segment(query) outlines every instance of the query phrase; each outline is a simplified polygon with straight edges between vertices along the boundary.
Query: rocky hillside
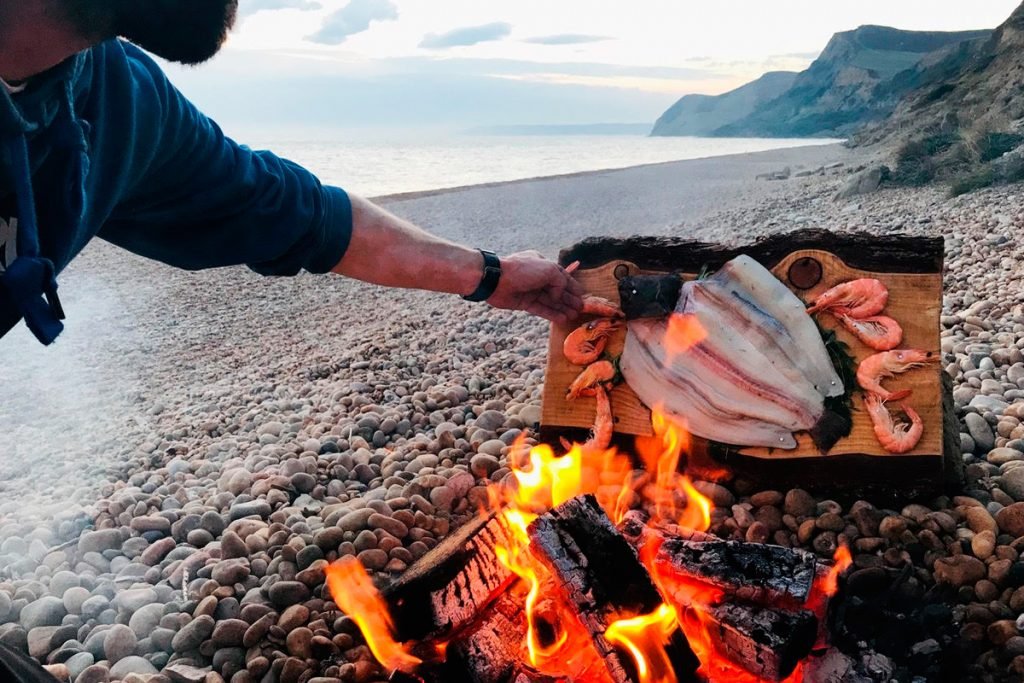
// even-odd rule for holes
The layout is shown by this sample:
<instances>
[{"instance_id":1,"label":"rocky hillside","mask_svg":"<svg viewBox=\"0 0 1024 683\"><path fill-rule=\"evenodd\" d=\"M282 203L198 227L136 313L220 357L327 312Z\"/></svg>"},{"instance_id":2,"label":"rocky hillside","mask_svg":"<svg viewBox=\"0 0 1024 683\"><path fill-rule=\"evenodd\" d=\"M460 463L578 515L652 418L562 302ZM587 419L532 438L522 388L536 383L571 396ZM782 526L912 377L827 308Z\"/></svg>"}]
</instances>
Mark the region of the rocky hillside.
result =
<instances>
[{"instance_id":1,"label":"rocky hillside","mask_svg":"<svg viewBox=\"0 0 1024 683\"><path fill-rule=\"evenodd\" d=\"M911 88L889 119L868 129L861 137L866 142L931 133L960 132L969 137L1018 128L1024 117L1024 3L1007 20L984 40L967 43L931 63L900 75L911 80Z\"/></svg>"},{"instance_id":2,"label":"rocky hillside","mask_svg":"<svg viewBox=\"0 0 1024 683\"><path fill-rule=\"evenodd\" d=\"M795 76L790 86L781 94L757 103L749 113L730 122L711 128L706 134L718 136L762 136L767 137L846 136L870 122L884 119L894 110L908 91L920 86L924 68L941 62L950 54L964 49L965 44L981 43L990 37L992 31L934 32L907 31L879 26L863 26L851 31L837 33L809 68ZM708 128L699 121L689 121L690 128ZM740 91L734 91L719 98L728 98ZM685 97L673 109L685 104Z\"/></svg>"},{"instance_id":3,"label":"rocky hillside","mask_svg":"<svg viewBox=\"0 0 1024 683\"><path fill-rule=\"evenodd\" d=\"M777 71L767 73L753 82L718 96L696 94L686 95L665 112L657 121L651 134L655 136L713 136L717 129L748 117L761 105L778 97L791 87L797 76L797 72Z\"/></svg>"}]
</instances>

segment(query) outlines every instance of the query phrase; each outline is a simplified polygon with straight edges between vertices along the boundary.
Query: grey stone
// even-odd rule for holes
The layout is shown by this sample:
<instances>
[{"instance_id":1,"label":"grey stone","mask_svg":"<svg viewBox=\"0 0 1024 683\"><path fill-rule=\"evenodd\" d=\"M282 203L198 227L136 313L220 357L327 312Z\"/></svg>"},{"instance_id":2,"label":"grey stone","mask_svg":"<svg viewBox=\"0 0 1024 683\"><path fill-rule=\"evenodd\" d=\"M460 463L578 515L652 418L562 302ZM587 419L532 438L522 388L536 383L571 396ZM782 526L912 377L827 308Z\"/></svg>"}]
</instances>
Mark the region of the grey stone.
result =
<instances>
[{"instance_id":1,"label":"grey stone","mask_svg":"<svg viewBox=\"0 0 1024 683\"><path fill-rule=\"evenodd\" d=\"M113 664L110 669L110 676L114 679L120 679L132 673L139 674L154 674L159 673L156 667L146 659L140 656L128 656Z\"/></svg>"},{"instance_id":2,"label":"grey stone","mask_svg":"<svg viewBox=\"0 0 1024 683\"><path fill-rule=\"evenodd\" d=\"M995 444L994 435L992 428L986 420L980 415L975 413L967 413L964 418L967 429L974 442L976 452L986 453L992 450Z\"/></svg>"},{"instance_id":3,"label":"grey stone","mask_svg":"<svg viewBox=\"0 0 1024 683\"><path fill-rule=\"evenodd\" d=\"M85 533L80 537L78 545L79 553L84 554L90 552L99 552L120 547L122 540L120 529L104 529Z\"/></svg>"},{"instance_id":4,"label":"grey stone","mask_svg":"<svg viewBox=\"0 0 1024 683\"><path fill-rule=\"evenodd\" d=\"M851 178L835 196L836 200L848 199L860 195L874 193L889 176L890 170L885 165L879 165L865 170Z\"/></svg>"},{"instance_id":5,"label":"grey stone","mask_svg":"<svg viewBox=\"0 0 1024 683\"><path fill-rule=\"evenodd\" d=\"M76 587L80 585L79 577L75 574L69 571L59 571L51 577L49 585L49 590L52 595L62 597L69 588Z\"/></svg>"},{"instance_id":6,"label":"grey stone","mask_svg":"<svg viewBox=\"0 0 1024 683\"><path fill-rule=\"evenodd\" d=\"M25 606L21 611L20 620L23 627L28 630L42 626L53 626L60 625L63 617L68 613L61 598L53 596L45 596Z\"/></svg>"},{"instance_id":7,"label":"grey stone","mask_svg":"<svg viewBox=\"0 0 1024 683\"><path fill-rule=\"evenodd\" d=\"M101 613L109 607L109 601L107 597L103 595L94 595L83 602L80 609L82 616L86 618L95 618Z\"/></svg>"},{"instance_id":8,"label":"grey stone","mask_svg":"<svg viewBox=\"0 0 1024 683\"><path fill-rule=\"evenodd\" d=\"M8 621L7 620L13 610L13 604L10 596L6 591L0 590L0 622Z\"/></svg>"},{"instance_id":9,"label":"grey stone","mask_svg":"<svg viewBox=\"0 0 1024 683\"><path fill-rule=\"evenodd\" d=\"M88 652L81 652L74 655L64 662L68 669L72 682L82 673L80 672L93 665L95 661L93 655Z\"/></svg>"},{"instance_id":10,"label":"grey stone","mask_svg":"<svg viewBox=\"0 0 1024 683\"><path fill-rule=\"evenodd\" d=\"M233 505L229 511L229 518L233 521L246 517L253 516L257 516L264 519L268 517L272 511L271 506L264 500L257 500L249 502Z\"/></svg>"},{"instance_id":11,"label":"grey stone","mask_svg":"<svg viewBox=\"0 0 1024 683\"><path fill-rule=\"evenodd\" d=\"M159 624L165 609L164 605L157 603L153 603L141 607L133 613L129 621L128 625L135 634L137 638L141 639L147 637Z\"/></svg>"},{"instance_id":12,"label":"grey stone","mask_svg":"<svg viewBox=\"0 0 1024 683\"><path fill-rule=\"evenodd\" d=\"M1009 405L1008 403L1000 398L984 395L977 395L971 401L969 405L979 411L988 411L998 414L1002 414Z\"/></svg>"},{"instance_id":13,"label":"grey stone","mask_svg":"<svg viewBox=\"0 0 1024 683\"><path fill-rule=\"evenodd\" d=\"M152 588L142 588L140 589L131 589L122 591L117 594L112 602L114 608L129 614L133 613L142 607L157 601L157 594Z\"/></svg>"},{"instance_id":14,"label":"grey stone","mask_svg":"<svg viewBox=\"0 0 1024 683\"><path fill-rule=\"evenodd\" d=\"M490 432L494 432L504 424L506 417L504 413L494 410L489 410L483 412L476 420L474 424L481 429Z\"/></svg>"}]
</instances>

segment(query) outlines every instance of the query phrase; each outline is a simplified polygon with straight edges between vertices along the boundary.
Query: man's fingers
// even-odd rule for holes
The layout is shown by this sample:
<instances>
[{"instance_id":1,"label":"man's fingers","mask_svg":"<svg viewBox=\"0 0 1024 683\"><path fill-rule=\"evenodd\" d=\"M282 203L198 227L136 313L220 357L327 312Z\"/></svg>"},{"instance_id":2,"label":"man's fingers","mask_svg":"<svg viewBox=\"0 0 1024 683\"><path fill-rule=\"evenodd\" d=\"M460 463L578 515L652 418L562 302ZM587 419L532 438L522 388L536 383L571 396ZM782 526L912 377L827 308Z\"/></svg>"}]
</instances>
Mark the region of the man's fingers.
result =
<instances>
[{"instance_id":1,"label":"man's fingers","mask_svg":"<svg viewBox=\"0 0 1024 683\"><path fill-rule=\"evenodd\" d=\"M575 278L569 276L566 286L567 291L571 292L578 297L582 297L586 292L582 284L578 282Z\"/></svg>"}]
</instances>

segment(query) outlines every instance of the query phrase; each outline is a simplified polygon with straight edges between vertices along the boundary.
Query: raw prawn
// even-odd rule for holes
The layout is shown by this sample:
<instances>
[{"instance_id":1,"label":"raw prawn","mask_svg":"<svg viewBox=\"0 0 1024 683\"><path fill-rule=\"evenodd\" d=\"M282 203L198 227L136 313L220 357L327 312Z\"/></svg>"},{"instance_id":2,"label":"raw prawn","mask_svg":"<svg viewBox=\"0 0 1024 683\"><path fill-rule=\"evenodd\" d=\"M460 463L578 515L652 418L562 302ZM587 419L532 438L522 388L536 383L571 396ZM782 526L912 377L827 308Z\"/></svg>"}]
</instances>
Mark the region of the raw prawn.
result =
<instances>
[{"instance_id":1,"label":"raw prawn","mask_svg":"<svg viewBox=\"0 0 1024 683\"><path fill-rule=\"evenodd\" d=\"M836 315L841 323L858 339L867 346L878 351L886 351L894 349L902 342L903 334L902 328L895 319L885 316L874 316L859 319L840 313Z\"/></svg>"},{"instance_id":2,"label":"raw prawn","mask_svg":"<svg viewBox=\"0 0 1024 683\"><path fill-rule=\"evenodd\" d=\"M594 315L609 318L623 318L624 314L618 305L605 298L593 295L587 294L582 297L583 304L582 313L590 315ZM580 267L580 261L576 260L565 268L566 274L572 274Z\"/></svg>"},{"instance_id":3,"label":"raw prawn","mask_svg":"<svg viewBox=\"0 0 1024 683\"><path fill-rule=\"evenodd\" d=\"M563 354L568 361L576 365L585 366L597 361L604 350L610 335L620 329L620 325L615 321L609 318L598 318L580 326L567 336L563 344Z\"/></svg>"},{"instance_id":4,"label":"raw prawn","mask_svg":"<svg viewBox=\"0 0 1024 683\"><path fill-rule=\"evenodd\" d=\"M885 307L888 297L888 290L879 280L870 278L863 278L839 284L821 294L807 311L808 315L821 311L827 311L836 314L842 314L855 318L865 318L879 314Z\"/></svg>"},{"instance_id":5,"label":"raw prawn","mask_svg":"<svg viewBox=\"0 0 1024 683\"><path fill-rule=\"evenodd\" d=\"M598 387L609 388L616 375L616 369L612 362L606 360L593 363L583 370L570 386L567 392L567 398L573 400L581 396L592 395L591 390Z\"/></svg>"},{"instance_id":6,"label":"raw prawn","mask_svg":"<svg viewBox=\"0 0 1024 683\"><path fill-rule=\"evenodd\" d=\"M872 355L861 362L857 369L857 380L861 388L870 394L875 395L884 401L899 400L910 395L911 391L907 390L895 392L889 392L880 385L882 380L902 373L914 368L923 367L929 363L939 362L938 354L926 351L913 349L901 349L883 352Z\"/></svg>"},{"instance_id":7,"label":"raw prawn","mask_svg":"<svg viewBox=\"0 0 1024 683\"><path fill-rule=\"evenodd\" d=\"M900 454L906 453L913 449L919 442L923 433L923 421L915 410L909 405L905 403L899 404L902 410L910 421L909 425L904 422L896 422L883 401L877 395L869 394L865 398L865 405L873 423L875 435L883 447L891 453Z\"/></svg>"},{"instance_id":8,"label":"raw prawn","mask_svg":"<svg viewBox=\"0 0 1024 683\"><path fill-rule=\"evenodd\" d=\"M596 412L595 421L589 440L580 446L584 451L593 450L607 450L611 444L614 428L614 422L609 395L605 388L600 384L593 388L593 394L596 400ZM572 444L563 437L561 442L566 451L571 450Z\"/></svg>"},{"instance_id":9,"label":"raw prawn","mask_svg":"<svg viewBox=\"0 0 1024 683\"><path fill-rule=\"evenodd\" d=\"M607 318L624 318L624 314L618 306L609 300L598 296L587 294L582 297L583 304L582 313L590 315L595 315Z\"/></svg>"}]
</instances>

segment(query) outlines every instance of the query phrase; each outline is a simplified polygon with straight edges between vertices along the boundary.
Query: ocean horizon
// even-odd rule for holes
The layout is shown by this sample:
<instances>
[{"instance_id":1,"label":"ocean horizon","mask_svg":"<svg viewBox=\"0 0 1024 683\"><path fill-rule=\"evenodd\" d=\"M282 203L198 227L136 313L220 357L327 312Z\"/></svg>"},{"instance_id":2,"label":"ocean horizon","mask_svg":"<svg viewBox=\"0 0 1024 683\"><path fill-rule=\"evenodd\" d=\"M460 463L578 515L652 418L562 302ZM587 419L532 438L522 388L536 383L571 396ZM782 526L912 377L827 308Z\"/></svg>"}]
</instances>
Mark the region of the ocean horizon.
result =
<instances>
[{"instance_id":1,"label":"ocean horizon","mask_svg":"<svg viewBox=\"0 0 1024 683\"><path fill-rule=\"evenodd\" d=\"M838 143L843 140L819 138L741 138L651 137L639 134L563 134L539 133L495 134L477 130L451 131L388 129L322 130L313 129L279 130L253 128L227 131L235 140L255 149L268 149L313 171L322 181L368 197L441 190L465 186L624 168L643 165L798 147Z\"/></svg>"}]
</instances>

